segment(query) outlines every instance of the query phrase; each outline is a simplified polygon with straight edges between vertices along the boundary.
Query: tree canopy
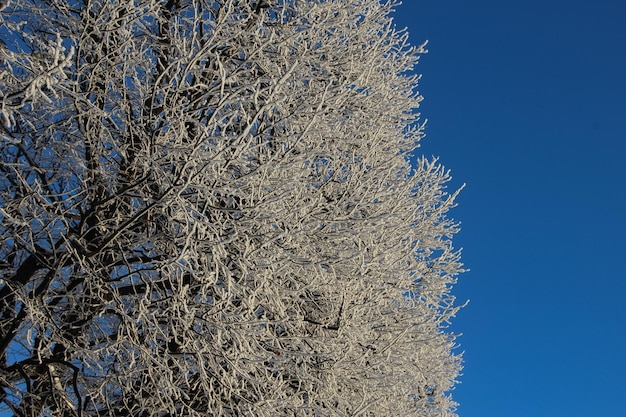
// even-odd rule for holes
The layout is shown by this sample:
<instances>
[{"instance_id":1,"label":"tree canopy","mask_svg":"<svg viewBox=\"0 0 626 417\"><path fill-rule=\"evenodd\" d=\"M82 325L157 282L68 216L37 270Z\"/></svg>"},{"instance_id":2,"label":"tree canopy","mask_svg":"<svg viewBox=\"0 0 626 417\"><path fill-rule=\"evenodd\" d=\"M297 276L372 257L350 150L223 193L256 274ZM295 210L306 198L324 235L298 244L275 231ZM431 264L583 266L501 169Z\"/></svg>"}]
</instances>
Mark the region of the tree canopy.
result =
<instances>
[{"instance_id":1,"label":"tree canopy","mask_svg":"<svg viewBox=\"0 0 626 417\"><path fill-rule=\"evenodd\" d=\"M410 157L424 130L415 110L421 99L413 69L423 48L409 46L406 32L396 29L391 19L394 3L375 0L13 0L1 13L0 86L0 408L19 416L452 416L455 404L448 395L461 367L453 336L444 329L457 310L449 288L463 268L451 240L458 226L446 216L457 194L445 192L449 174L434 160Z\"/></svg>"}]
</instances>

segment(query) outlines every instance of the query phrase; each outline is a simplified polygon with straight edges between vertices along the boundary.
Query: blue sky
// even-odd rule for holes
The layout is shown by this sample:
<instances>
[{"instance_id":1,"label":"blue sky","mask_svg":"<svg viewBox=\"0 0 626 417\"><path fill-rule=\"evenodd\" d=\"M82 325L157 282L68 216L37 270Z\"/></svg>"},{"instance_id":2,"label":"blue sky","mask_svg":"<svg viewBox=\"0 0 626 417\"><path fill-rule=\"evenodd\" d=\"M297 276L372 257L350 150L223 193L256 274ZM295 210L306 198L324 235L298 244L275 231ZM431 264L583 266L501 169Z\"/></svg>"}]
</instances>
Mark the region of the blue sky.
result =
<instances>
[{"instance_id":1,"label":"blue sky","mask_svg":"<svg viewBox=\"0 0 626 417\"><path fill-rule=\"evenodd\" d=\"M424 97L421 114L428 119L427 136L418 153L437 156L454 174L453 188L468 183L452 215L463 224L456 242L470 271L462 276L454 291L460 302L472 300L452 324L465 355L464 375L454 392L460 417L626 417L626 272L626 0L532 0L516 1L474 0L406 0L395 15L398 26L408 26L413 44L429 39L429 53L423 56L417 69L423 76L419 90Z\"/></svg>"},{"instance_id":2,"label":"blue sky","mask_svg":"<svg viewBox=\"0 0 626 417\"><path fill-rule=\"evenodd\" d=\"M453 186L468 183L452 215L463 224L455 244L463 248L464 262L471 271L461 276L454 291L460 301L472 300L453 323L453 329L464 334L459 340L465 353L464 374L454 393L460 417L626 417L626 284L624 268L626 253L626 6L625 0L530 0L520 1L406 0L395 15L398 27L408 27L414 45L428 39L428 54L423 56L417 69L423 75L419 90L425 98L420 111L429 122L420 153L439 156L455 177Z\"/></svg>"}]
</instances>

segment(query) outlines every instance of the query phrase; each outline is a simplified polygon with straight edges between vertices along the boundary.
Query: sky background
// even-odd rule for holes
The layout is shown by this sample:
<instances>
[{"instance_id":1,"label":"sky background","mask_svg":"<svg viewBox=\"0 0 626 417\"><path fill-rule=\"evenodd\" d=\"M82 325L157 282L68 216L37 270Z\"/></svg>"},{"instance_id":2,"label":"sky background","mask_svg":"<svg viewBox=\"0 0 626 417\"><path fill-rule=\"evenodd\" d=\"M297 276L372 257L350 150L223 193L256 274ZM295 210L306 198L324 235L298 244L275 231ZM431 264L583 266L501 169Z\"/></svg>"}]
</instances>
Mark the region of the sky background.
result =
<instances>
[{"instance_id":1,"label":"sky background","mask_svg":"<svg viewBox=\"0 0 626 417\"><path fill-rule=\"evenodd\" d=\"M438 156L454 177L451 189L468 183L451 215L462 223L462 230L455 240L470 271L462 275L454 291L460 303L470 298L470 304L458 314L452 329L463 334L458 340L464 353L465 369L453 396L460 404L459 417L626 417L626 185L626 0L406 0L395 15L397 26L408 27L414 45L429 39L428 54L422 56L417 71L423 75L419 89L424 98L420 112L428 119L427 136L418 153Z\"/></svg>"},{"instance_id":2,"label":"sky background","mask_svg":"<svg viewBox=\"0 0 626 417\"><path fill-rule=\"evenodd\" d=\"M427 134L418 153L438 156L454 177L453 188L468 183L451 215L463 225L455 244L463 249L464 263L471 271L462 275L454 291L459 301L472 300L458 315L452 329L463 334L459 339L466 363L460 383L453 392L460 417L626 417L626 286L624 267L626 258L626 0L527 0L521 1L405 0L395 15L397 26L408 27L413 45L428 39L428 54L421 56L417 71L423 75L419 89L424 98L420 111L428 119Z\"/></svg>"}]
</instances>

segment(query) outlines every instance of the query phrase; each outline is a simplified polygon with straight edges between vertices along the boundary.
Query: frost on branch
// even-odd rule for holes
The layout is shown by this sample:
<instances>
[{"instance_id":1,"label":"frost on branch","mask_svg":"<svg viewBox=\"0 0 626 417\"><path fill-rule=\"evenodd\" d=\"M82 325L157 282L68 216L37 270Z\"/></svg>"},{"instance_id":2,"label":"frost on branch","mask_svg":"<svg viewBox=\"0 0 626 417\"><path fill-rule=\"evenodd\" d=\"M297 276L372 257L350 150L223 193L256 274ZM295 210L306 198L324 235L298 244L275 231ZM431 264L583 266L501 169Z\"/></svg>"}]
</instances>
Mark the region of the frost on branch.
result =
<instances>
[{"instance_id":1,"label":"frost on branch","mask_svg":"<svg viewBox=\"0 0 626 417\"><path fill-rule=\"evenodd\" d=\"M435 161L419 160L414 172L407 159L423 133L414 110L421 100L414 92L418 78L409 74L422 50L408 46L406 33L396 31L389 17L393 4L370 0L286 0L40 1L14 0L1 14L5 47L0 52L1 135L0 140L0 409L27 416L452 416L455 408L448 394L461 367L454 353L454 336L444 330L457 308L449 291L462 267L451 242L457 225L445 216L455 197L444 192L448 174Z\"/></svg>"}]
</instances>

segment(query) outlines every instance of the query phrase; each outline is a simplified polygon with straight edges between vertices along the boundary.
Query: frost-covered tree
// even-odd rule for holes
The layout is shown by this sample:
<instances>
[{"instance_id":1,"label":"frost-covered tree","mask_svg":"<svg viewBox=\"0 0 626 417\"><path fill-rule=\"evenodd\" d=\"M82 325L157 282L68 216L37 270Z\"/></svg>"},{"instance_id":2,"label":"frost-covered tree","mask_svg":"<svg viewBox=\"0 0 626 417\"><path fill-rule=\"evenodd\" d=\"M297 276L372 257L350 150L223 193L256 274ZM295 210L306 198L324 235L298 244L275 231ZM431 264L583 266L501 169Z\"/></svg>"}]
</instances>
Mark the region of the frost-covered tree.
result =
<instances>
[{"instance_id":1,"label":"frost-covered tree","mask_svg":"<svg viewBox=\"0 0 626 417\"><path fill-rule=\"evenodd\" d=\"M390 16L394 3L364 0L13 0L0 14L0 408L19 416L454 416L449 392L461 366L446 324L456 311L449 289L462 267L450 240L457 226L445 216L455 197L444 190L449 175L434 161L421 159L411 168L409 158L424 130L417 118L417 78L411 72L422 49L408 46L406 33L395 29Z\"/></svg>"}]
</instances>

